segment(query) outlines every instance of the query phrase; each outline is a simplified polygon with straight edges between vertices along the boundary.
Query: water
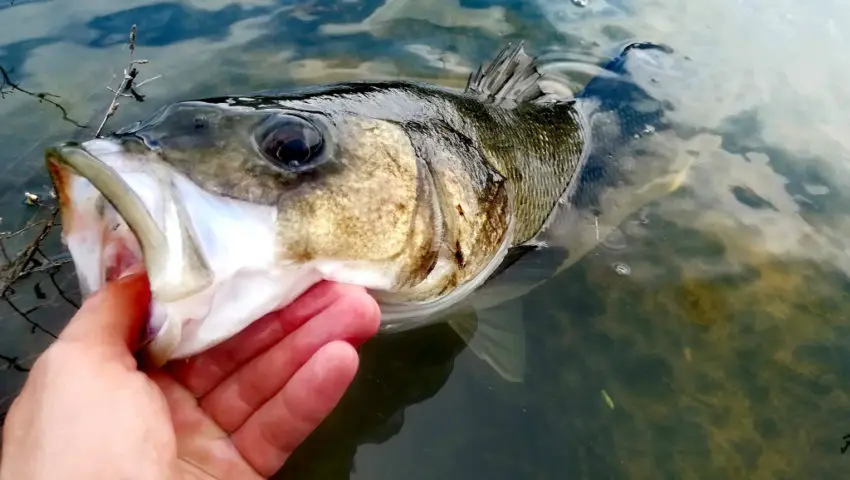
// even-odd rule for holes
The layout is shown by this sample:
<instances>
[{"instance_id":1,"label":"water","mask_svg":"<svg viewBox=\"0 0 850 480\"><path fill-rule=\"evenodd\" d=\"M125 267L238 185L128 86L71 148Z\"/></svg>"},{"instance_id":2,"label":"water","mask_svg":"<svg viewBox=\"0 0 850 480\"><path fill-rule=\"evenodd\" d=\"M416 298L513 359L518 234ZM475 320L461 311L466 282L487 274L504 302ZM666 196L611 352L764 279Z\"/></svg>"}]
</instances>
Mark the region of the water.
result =
<instances>
[{"instance_id":1,"label":"water","mask_svg":"<svg viewBox=\"0 0 850 480\"><path fill-rule=\"evenodd\" d=\"M691 167L680 190L645 206L627 218L609 238L566 272L522 299L529 342L528 373L524 384L506 384L474 357L444 325L366 344L359 377L339 408L292 458L278 478L506 478L836 478L849 469L840 449L849 426L850 332L848 194L849 90L846 86L849 6L836 0L816 2L749 0L593 0L580 7L570 0L506 1L282 1L153 3L147 0L58 2L33 0L0 7L0 62L23 88L53 93L74 119L86 124L110 102L105 86L126 60L124 45L130 24L139 24L138 55L150 59L141 76L164 75L145 87L146 103L123 102L113 126L133 120L174 99L358 78L408 78L461 86L470 68L488 57L504 38L526 38L530 49L572 66L576 83L583 83L626 42L650 40L672 46L677 53L654 69L660 80L651 92L673 106L677 129L651 137ZM15 92L1 100L0 230L13 230L34 212L22 203L24 191L47 192L40 154L46 144L72 135L76 129L52 107ZM72 310L44 275L21 282L13 299L22 310L42 301L51 304L31 316L49 330L58 331ZM50 341L3 304L0 352L27 365ZM11 367L0 371L0 395L6 405L25 375ZM56 276L60 288L74 287L68 269ZM51 236L49 254L62 251ZM35 299L35 281L47 298Z\"/></svg>"}]
</instances>

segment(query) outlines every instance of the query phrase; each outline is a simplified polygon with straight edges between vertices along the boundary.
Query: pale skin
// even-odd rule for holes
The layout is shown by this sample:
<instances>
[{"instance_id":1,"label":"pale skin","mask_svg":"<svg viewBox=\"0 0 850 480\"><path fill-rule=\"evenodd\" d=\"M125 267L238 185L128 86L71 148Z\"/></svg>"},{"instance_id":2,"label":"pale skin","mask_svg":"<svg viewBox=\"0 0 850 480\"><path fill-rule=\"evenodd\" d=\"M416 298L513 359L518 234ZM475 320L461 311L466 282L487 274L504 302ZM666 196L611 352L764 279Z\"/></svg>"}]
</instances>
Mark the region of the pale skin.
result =
<instances>
[{"instance_id":1,"label":"pale skin","mask_svg":"<svg viewBox=\"0 0 850 480\"><path fill-rule=\"evenodd\" d=\"M261 479L273 475L303 440L331 413L352 381L358 367L358 355L355 348L377 333L380 315L376 302L361 288L324 282L314 287L289 306L258 321L232 339L191 359L174 361L160 369L140 370L133 351L146 319L149 291L146 275L137 273L109 284L87 300L55 342L37 360L22 391L10 410L4 425L0 480L23 479Z\"/></svg>"}]
</instances>

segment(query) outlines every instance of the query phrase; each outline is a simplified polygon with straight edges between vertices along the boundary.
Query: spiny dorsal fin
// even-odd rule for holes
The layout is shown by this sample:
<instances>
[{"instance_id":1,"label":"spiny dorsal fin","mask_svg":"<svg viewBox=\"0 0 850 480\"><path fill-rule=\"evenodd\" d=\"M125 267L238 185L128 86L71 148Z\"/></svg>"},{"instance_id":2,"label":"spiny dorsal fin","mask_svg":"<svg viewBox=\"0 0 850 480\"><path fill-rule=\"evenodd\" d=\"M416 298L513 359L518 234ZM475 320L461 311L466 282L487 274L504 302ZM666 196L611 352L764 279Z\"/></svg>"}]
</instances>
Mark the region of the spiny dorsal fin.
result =
<instances>
[{"instance_id":1,"label":"spiny dorsal fin","mask_svg":"<svg viewBox=\"0 0 850 480\"><path fill-rule=\"evenodd\" d=\"M523 41L515 44L509 43L501 48L496 56L489 64L483 65L470 75L465 91L475 96L481 101L490 102L506 108L511 108L520 103L536 101L541 99L547 94L541 89L540 82L543 75L538 71L535 59L526 54L523 47Z\"/></svg>"}]
</instances>

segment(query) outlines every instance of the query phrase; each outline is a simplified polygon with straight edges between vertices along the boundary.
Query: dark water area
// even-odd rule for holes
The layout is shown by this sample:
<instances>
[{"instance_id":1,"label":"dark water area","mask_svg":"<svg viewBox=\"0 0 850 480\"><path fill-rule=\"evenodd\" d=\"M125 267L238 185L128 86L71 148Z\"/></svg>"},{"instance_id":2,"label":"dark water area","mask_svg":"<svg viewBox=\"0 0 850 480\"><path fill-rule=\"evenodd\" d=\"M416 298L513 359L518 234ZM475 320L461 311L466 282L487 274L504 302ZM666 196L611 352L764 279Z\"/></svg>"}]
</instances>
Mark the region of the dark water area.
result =
<instances>
[{"instance_id":1,"label":"dark water area","mask_svg":"<svg viewBox=\"0 0 850 480\"><path fill-rule=\"evenodd\" d=\"M680 175L680 188L634 208L573 266L519 299L527 336L526 376L522 383L506 382L474 355L448 326L442 325L376 339L363 346L360 374L338 408L293 456L276 478L353 479L748 478L760 479L841 478L850 472L850 453L840 453L850 426L850 217L850 136L847 48L850 7L842 2L633 0L424 1L378 0L128 2L32 0L0 5L0 64L15 84L31 92L49 92L71 120L56 107L4 85L0 105L0 232L13 232L49 209L25 204L25 191L50 201L42 151L51 143L86 133L73 124L98 123L127 58L126 43L130 25L138 24L137 56L148 60L139 77L163 76L143 86L144 103L123 98L112 128L134 121L175 100L356 79L411 79L461 88L469 72L509 39L525 39L528 52L543 55L565 70L577 90L629 41L653 41L672 47L672 56L647 59L635 80L668 107L670 127L637 140L627 154L643 161L631 180L647 183L664 175ZM38 273L21 280L0 307L0 410L5 410L24 381L27 369L72 314L79 297L70 264L54 274ZM64 252L55 229L42 247L46 257L62 260ZM37 229L3 241L10 255L25 247Z\"/></svg>"}]
</instances>

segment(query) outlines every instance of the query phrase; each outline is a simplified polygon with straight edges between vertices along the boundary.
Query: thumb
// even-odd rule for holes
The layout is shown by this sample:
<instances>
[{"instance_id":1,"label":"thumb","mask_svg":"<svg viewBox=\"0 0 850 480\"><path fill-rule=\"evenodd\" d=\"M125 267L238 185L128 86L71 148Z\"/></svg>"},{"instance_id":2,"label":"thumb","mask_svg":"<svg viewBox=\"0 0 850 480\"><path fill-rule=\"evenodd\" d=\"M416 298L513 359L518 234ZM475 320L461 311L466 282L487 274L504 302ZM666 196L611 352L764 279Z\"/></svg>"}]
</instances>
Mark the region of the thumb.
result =
<instances>
[{"instance_id":1,"label":"thumb","mask_svg":"<svg viewBox=\"0 0 850 480\"><path fill-rule=\"evenodd\" d=\"M131 351L135 348L141 332L148 318L150 301L150 289L147 275L143 272L137 272L108 283L85 301L60 335L58 339L98 344L119 346Z\"/></svg>"}]
</instances>

